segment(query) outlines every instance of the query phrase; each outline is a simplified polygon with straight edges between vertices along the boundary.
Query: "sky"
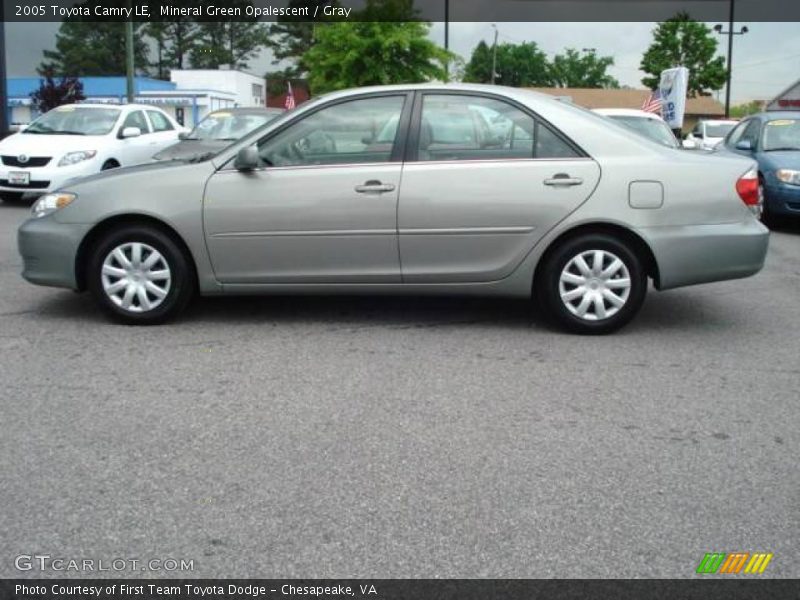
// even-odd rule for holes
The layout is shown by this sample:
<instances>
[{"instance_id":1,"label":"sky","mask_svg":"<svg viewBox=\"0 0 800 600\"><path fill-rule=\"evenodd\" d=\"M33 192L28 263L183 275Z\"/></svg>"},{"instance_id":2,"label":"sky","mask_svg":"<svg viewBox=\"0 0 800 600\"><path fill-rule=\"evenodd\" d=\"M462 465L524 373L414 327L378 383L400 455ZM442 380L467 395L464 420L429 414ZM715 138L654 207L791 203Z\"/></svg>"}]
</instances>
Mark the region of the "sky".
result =
<instances>
[{"instance_id":1,"label":"sky","mask_svg":"<svg viewBox=\"0 0 800 600\"><path fill-rule=\"evenodd\" d=\"M501 22L497 24L500 42L516 43L534 41L551 57L567 47L596 49L598 54L612 56L616 64L608 71L623 85L640 88L643 74L638 68L642 55L650 44L655 23L544 23ZM800 78L800 37L797 23L736 23L736 29L747 25L748 34L734 37L732 103L736 104L756 99L771 99ZM6 45L9 76L33 76L42 58L42 51L53 47L59 23L6 23ZM472 50L482 39L492 44L494 31L489 23L460 23L450 23L450 49L468 60ZM249 71L260 75L281 67L273 64L271 54L266 50L250 62ZM433 23L429 35L437 44L444 44L444 23ZM726 56L727 42L726 36L720 36L719 55ZM724 101L724 89L719 97Z\"/></svg>"}]
</instances>

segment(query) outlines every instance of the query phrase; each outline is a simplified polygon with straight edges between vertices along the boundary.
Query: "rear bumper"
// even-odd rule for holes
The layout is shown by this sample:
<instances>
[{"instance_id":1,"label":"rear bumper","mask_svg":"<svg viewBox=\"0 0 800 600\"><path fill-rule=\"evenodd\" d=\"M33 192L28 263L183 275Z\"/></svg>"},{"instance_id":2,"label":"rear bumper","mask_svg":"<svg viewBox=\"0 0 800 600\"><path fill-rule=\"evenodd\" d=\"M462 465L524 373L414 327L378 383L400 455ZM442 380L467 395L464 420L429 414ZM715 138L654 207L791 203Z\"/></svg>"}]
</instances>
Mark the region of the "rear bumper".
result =
<instances>
[{"instance_id":1,"label":"rear bumper","mask_svg":"<svg viewBox=\"0 0 800 600\"><path fill-rule=\"evenodd\" d=\"M636 231L648 242L654 254L659 270L658 288L664 290L688 285L748 277L762 270L768 248L769 230L756 220L751 218L738 223L690 226L642 228Z\"/></svg>"},{"instance_id":2,"label":"rear bumper","mask_svg":"<svg viewBox=\"0 0 800 600\"><path fill-rule=\"evenodd\" d=\"M68 225L56 222L51 216L28 220L21 225L18 231L18 248L23 260L23 278L32 283L40 285L77 289L76 272L76 254L81 241L89 229L91 225Z\"/></svg>"}]
</instances>

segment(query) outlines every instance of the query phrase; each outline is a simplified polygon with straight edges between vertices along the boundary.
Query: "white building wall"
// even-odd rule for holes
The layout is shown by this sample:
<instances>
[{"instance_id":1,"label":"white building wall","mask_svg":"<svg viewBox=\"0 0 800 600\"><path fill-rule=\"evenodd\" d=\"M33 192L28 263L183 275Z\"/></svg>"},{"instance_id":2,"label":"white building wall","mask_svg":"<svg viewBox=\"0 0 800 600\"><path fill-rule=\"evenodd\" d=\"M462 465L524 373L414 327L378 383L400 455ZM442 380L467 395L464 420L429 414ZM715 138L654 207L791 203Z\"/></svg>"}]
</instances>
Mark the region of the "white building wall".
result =
<instances>
[{"instance_id":1,"label":"white building wall","mask_svg":"<svg viewBox=\"0 0 800 600\"><path fill-rule=\"evenodd\" d=\"M179 90L216 90L230 93L234 95L236 106L248 107L253 106L265 106L266 96L266 82L263 78L240 71L220 69L201 69L179 70L171 70L171 79L176 85ZM261 96L253 96L253 86L257 86Z\"/></svg>"}]
</instances>

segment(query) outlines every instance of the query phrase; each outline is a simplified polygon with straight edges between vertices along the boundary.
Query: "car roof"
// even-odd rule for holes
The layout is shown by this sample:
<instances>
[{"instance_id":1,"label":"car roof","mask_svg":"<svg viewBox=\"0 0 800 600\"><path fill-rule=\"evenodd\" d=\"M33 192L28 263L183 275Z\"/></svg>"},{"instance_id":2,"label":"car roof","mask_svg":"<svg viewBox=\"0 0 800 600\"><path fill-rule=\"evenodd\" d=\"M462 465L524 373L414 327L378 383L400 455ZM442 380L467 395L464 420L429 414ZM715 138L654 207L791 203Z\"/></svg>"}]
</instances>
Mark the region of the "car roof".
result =
<instances>
[{"instance_id":1,"label":"car roof","mask_svg":"<svg viewBox=\"0 0 800 600\"><path fill-rule=\"evenodd\" d=\"M698 122L712 125L735 124L739 123L739 120L731 119L703 119Z\"/></svg>"},{"instance_id":2,"label":"car roof","mask_svg":"<svg viewBox=\"0 0 800 600\"><path fill-rule=\"evenodd\" d=\"M208 116L219 113L228 113L236 115L256 114L261 115L265 115L278 114L284 112L282 109L277 108L256 106L254 107L239 107L218 109L211 112Z\"/></svg>"},{"instance_id":3,"label":"car roof","mask_svg":"<svg viewBox=\"0 0 800 600\"><path fill-rule=\"evenodd\" d=\"M643 118L660 121L664 120L657 114L651 112L647 112L639 109L615 108L597 108L592 110L597 113L608 116L625 116Z\"/></svg>"},{"instance_id":4,"label":"car roof","mask_svg":"<svg viewBox=\"0 0 800 600\"><path fill-rule=\"evenodd\" d=\"M109 108L121 110L146 109L164 111L159 107L148 104L126 103L128 104L104 103L95 103L81 102L79 103L74 103L62 105L56 108L69 106L73 107L92 108L103 108L107 109Z\"/></svg>"},{"instance_id":5,"label":"car roof","mask_svg":"<svg viewBox=\"0 0 800 600\"><path fill-rule=\"evenodd\" d=\"M750 116L752 117L756 117L766 121L769 121L783 119L800 119L800 111L764 111L766 112L758 113Z\"/></svg>"},{"instance_id":6,"label":"car roof","mask_svg":"<svg viewBox=\"0 0 800 600\"><path fill-rule=\"evenodd\" d=\"M453 83L435 83L401 84L353 88L329 93L323 96L317 96L315 100L323 98L327 100L363 94L383 92L437 91L458 91L486 93L497 93L509 97L521 96L534 97L541 101L562 104L566 102L550 95L527 89L487 84Z\"/></svg>"}]
</instances>

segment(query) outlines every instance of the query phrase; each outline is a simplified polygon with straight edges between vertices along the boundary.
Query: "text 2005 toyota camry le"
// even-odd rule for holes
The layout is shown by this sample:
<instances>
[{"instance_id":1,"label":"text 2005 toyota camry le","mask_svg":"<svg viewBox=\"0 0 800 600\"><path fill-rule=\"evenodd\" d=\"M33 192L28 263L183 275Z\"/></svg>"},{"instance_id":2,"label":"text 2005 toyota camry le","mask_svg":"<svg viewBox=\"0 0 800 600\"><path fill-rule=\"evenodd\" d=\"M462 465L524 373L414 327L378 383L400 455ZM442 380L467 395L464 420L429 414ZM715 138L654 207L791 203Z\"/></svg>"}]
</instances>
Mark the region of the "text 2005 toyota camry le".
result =
<instances>
[{"instance_id":1,"label":"text 2005 toyota camry le","mask_svg":"<svg viewBox=\"0 0 800 600\"><path fill-rule=\"evenodd\" d=\"M193 295L295 293L452 293L536 297L547 312L566 329L583 333L607 333L627 323L641 307L650 277L658 289L749 276L762 269L769 233L758 221L758 180L754 162L745 158L698 155L660 146L588 111L528 91L496 87L415 85L358 89L327 95L283 116L214 156L120 170L89 178L40 199L18 233L26 280L34 283L90 291L105 310L127 323L156 323L179 314Z\"/></svg>"}]
</instances>

